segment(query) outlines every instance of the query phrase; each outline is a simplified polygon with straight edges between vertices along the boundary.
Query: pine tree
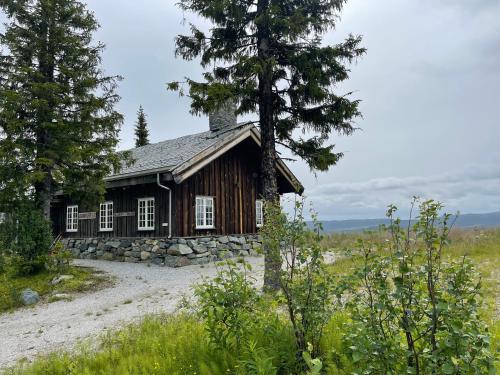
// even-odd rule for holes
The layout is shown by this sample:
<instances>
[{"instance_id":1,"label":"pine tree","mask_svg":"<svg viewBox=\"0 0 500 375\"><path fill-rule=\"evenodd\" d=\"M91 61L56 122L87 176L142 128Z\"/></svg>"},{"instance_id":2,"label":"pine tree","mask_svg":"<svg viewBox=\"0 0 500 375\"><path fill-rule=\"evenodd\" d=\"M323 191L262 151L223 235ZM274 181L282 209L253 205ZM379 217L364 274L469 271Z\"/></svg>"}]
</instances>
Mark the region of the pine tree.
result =
<instances>
[{"instance_id":1,"label":"pine tree","mask_svg":"<svg viewBox=\"0 0 500 375\"><path fill-rule=\"evenodd\" d=\"M286 147L295 155L305 160L313 170L325 171L337 163L343 154L334 150L334 146L328 143L330 136L335 133L349 135L355 131L354 122L359 115L358 100L350 100L350 93L337 93L338 83L348 79L349 71L347 65L366 52L360 47L361 37L350 36L341 43L334 45L323 45L322 36L328 31L333 29L347 0L180 0L180 7L206 19L212 23L207 34L191 24L191 34L186 36L181 35L176 38L176 54L187 60L201 58L201 66L206 69L203 82L186 79L192 101L191 107L193 114L208 113L228 100L239 101L238 114L257 113L261 133L262 153L262 180L264 200L275 201L278 196L276 172L276 144ZM266 253L265 286L270 289L278 289L278 271L282 265L279 258ZM183 91L183 82L171 82L168 89Z\"/></svg>"},{"instance_id":2,"label":"pine tree","mask_svg":"<svg viewBox=\"0 0 500 375\"><path fill-rule=\"evenodd\" d=\"M119 97L115 92L120 76L104 76L100 66L103 44L92 42L92 34L100 27L93 15L80 1L72 0L0 0L0 6L9 19L5 32L0 37L0 168L0 201L30 198L35 199L45 218L50 218L50 204L52 193L62 188L64 192L78 200L95 203L105 192L103 178L113 170L119 168L121 156L115 152L122 116L113 108Z\"/></svg>"},{"instance_id":3,"label":"pine tree","mask_svg":"<svg viewBox=\"0 0 500 375\"><path fill-rule=\"evenodd\" d=\"M135 134L136 138L135 147L141 147L149 144L149 131L147 125L146 116L143 109L142 105L140 105L138 113L138 118L136 124L135 130Z\"/></svg>"}]
</instances>

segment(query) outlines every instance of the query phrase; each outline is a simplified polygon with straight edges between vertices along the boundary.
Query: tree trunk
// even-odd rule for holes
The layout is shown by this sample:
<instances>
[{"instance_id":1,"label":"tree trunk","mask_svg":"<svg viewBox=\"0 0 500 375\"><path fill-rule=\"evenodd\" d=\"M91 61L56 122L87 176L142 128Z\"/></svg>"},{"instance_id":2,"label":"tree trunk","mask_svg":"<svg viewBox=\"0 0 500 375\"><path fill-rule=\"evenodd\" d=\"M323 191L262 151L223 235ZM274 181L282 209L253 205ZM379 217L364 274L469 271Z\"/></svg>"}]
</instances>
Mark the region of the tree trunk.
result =
<instances>
[{"instance_id":1,"label":"tree trunk","mask_svg":"<svg viewBox=\"0 0 500 375\"><path fill-rule=\"evenodd\" d=\"M262 174L261 178L263 190L263 196L266 201L276 203L279 198L277 186L276 169L276 161L275 138L273 104L272 85L273 75L270 46L270 32L269 23L266 15L269 7L269 0L258 0L257 18L260 20L257 24L258 51L259 59L262 69L259 75L259 111L261 135L262 158L261 165ZM264 289L268 291L276 291L280 289L279 278L279 273L282 263L280 254L272 253L269 248L264 248L265 260Z\"/></svg>"},{"instance_id":2,"label":"tree trunk","mask_svg":"<svg viewBox=\"0 0 500 375\"><path fill-rule=\"evenodd\" d=\"M35 169L39 172L43 172L43 178L34 183L36 203L41 211L45 219L50 220L50 212L52 188L52 167L47 164L47 160L51 159L49 151L51 139L48 126L54 119L53 112L55 105L52 93L39 99L47 101L47 106L40 109L38 115L38 123L36 129L37 136L36 153L36 159L45 159L42 164L35 164ZM55 52L54 37L52 31L55 22L54 17L55 11L52 4L44 3L41 10L43 22L41 24L40 34L43 45L38 54L38 70L40 74L40 84L54 83L55 61Z\"/></svg>"},{"instance_id":3,"label":"tree trunk","mask_svg":"<svg viewBox=\"0 0 500 375\"><path fill-rule=\"evenodd\" d=\"M46 175L40 183L35 184L35 188L37 204L46 220L50 220L51 198L52 184L51 175L49 171L45 171Z\"/></svg>"}]
</instances>

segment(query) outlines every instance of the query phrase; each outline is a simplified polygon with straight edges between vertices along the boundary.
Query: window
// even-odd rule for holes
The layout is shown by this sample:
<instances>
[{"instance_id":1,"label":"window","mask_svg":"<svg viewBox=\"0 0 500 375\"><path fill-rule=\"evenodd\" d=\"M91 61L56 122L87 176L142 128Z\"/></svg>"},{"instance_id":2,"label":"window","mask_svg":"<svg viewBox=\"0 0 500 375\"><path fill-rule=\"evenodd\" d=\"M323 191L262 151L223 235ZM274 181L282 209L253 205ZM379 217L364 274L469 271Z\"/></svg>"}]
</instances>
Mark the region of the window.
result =
<instances>
[{"instance_id":1,"label":"window","mask_svg":"<svg viewBox=\"0 0 500 375\"><path fill-rule=\"evenodd\" d=\"M68 206L67 209L66 232L77 232L78 230L78 206L74 205L75 206Z\"/></svg>"},{"instance_id":2,"label":"window","mask_svg":"<svg viewBox=\"0 0 500 375\"><path fill-rule=\"evenodd\" d=\"M100 231L113 231L113 202L105 202L100 205Z\"/></svg>"},{"instance_id":3,"label":"window","mask_svg":"<svg viewBox=\"0 0 500 375\"><path fill-rule=\"evenodd\" d=\"M263 201L261 200L256 200L256 226L258 227L262 227L264 222L263 209Z\"/></svg>"},{"instance_id":4,"label":"window","mask_svg":"<svg viewBox=\"0 0 500 375\"><path fill-rule=\"evenodd\" d=\"M138 230L154 230L155 212L155 202L154 198L143 198L138 200Z\"/></svg>"},{"instance_id":5,"label":"window","mask_svg":"<svg viewBox=\"0 0 500 375\"><path fill-rule=\"evenodd\" d=\"M214 197L202 197L198 196L200 197L196 197L196 229L211 229L215 228L214 223Z\"/></svg>"}]
</instances>

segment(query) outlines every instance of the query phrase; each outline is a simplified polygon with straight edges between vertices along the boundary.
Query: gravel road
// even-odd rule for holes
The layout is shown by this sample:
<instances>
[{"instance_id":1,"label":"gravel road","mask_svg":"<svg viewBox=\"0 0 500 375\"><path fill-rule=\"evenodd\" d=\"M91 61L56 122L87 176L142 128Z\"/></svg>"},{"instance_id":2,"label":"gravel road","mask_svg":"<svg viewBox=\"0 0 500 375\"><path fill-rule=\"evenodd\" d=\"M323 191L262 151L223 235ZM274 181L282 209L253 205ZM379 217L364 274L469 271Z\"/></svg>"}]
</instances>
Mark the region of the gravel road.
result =
<instances>
[{"instance_id":1,"label":"gravel road","mask_svg":"<svg viewBox=\"0 0 500 375\"><path fill-rule=\"evenodd\" d=\"M190 294L192 285L205 276L210 277L216 273L216 265L190 266L176 269L136 264L90 260L76 260L74 264L94 268L114 276L116 280L115 286L88 294L78 295L71 301L61 301L18 310L13 313L0 315L0 368L12 365L21 358L31 359L38 354L46 353L62 348L67 349L73 347L79 339L97 335L108 329L116 328L125 323L136 320L146 314L175 311L182 296ZM260 283L263 273L263 258L247 258L253 267L254 276Z\"/></svg>"}]
</instances>

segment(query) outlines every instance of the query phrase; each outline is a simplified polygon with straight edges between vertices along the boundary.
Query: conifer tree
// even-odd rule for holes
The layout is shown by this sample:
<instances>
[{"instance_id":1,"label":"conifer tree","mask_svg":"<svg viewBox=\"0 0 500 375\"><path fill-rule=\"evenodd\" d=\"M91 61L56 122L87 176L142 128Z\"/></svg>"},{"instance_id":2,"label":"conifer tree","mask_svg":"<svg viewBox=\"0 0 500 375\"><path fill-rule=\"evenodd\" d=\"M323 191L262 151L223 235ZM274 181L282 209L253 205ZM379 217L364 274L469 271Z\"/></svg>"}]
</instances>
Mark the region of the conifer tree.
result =
<instances>
[{"instance_id":1,"label":"conifer tree","mask_svg":"<svg viewBox=\"0 0 500 375\"><path fill-rule=\"evenodd\" d=\"M0 0L0 6L8 18L5 31L0 36L0 180L0 200L4 202L11 200L29 198L35 200L46 219L50 217L51 194L60 189L79 200L95 203L105 192L103 178L113 170L119 168L121 156L115 152L123 116L113 109L119 98L115 91L120 77L104 75L100 67L103 45L92 41L92 36L99 26L94 16L81 1L74 0Z\"/></svg>"},{"instance_id":2,"label":"conifer tree","mask_svg":"<svg viewBox=\"0 0 500 375\"><path fill-rule=\"evenodd\" d=\"M135 147L141 147L149 144L149 131L147 125L146 116L143 109L142 105L140 105L138 113L138 118L136 124L135 130L135 134L136 138Z\"/></svg>"},{"instance_id":3,"label":"conifer tree","mask_svg":"<svg viewBox=\"0 0 500 375\"><path fill-rule=\"evenodd\" d=\"M183 91L183 83L187 83L192 101L191 107L193 114L209 113L227 100L239 101L238 114L257 113L261 133L262 153L261 161L263 194L266 201L275 201L278 196L276 172L276 144L286 147L294 154L305 160L313 170L325 171L337 163L343 155L335 150L329 139L334 134L349 135L355 131L354 122L359 115L358 100L351 100L349 93L339 93L338 84L349 78L348 64L366 52L361 46L361 36L351 36L336 45L324 45L321 39L327 31L333 30L347 0L180 0L180 7L208 20L212 26L205 32L191 24L191 35L179 35L176 40L176 54L187 60L200 58L202 67L206 69L203 82L198 82L187 77L185 82L171 82L168 89ZM266 252L265 286L270 289L278 289L277 274L281 266L280 259Z\"/></svg>"}]
</instances>

